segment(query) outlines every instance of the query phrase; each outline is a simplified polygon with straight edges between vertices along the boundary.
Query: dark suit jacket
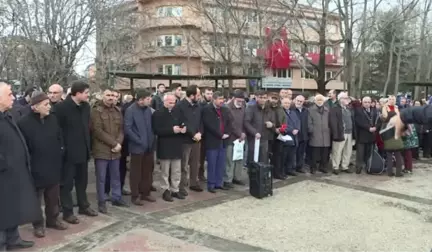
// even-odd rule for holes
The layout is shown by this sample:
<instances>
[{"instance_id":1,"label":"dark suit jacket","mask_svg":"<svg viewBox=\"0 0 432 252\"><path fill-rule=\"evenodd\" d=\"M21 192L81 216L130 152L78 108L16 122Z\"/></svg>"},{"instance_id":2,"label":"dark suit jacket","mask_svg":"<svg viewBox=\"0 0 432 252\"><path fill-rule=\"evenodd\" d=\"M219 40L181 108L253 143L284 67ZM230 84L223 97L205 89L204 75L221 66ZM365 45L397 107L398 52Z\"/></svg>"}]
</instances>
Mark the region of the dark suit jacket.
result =
<instances>
[{"instance_id":1,"label":"dark suit jacket","mask_svg":"<svg viewBox=\"0 0 432 252\"><path fill-rule=\"evenodd\" d=\"M331 133L331 137L332 141L339 142L341 142L345 140L344 134L344 130L342 114L342 107L338 104L337 104L330 109L329 119ZM355 127L356 129L355 122L355 115L354 111L350 109L351 113L352 125L353 126L352 133L354 140L355 138Z\"/></svg>"},{"instance_id":2,"label":"dark suit jacket","mask_svg":"<svg viewBox=\"0 0 432 252\"><path fill-rule=\"evenodd\" d=\"M371 127L375 127L377 122L377 114L376 110L372 109L370 110L370 114L369 115L363 107L360 107L355 110L355 122L357 137L356 135L357 143L364 144L374 143L376 141L375 137L375 133L370 132L369 130Z\"/></svg>"},{"instance_id":3,"label":"dark suit jacket","mask_svg":"<svg viewBox=\"0 0 432 252\"><path fill-rule=\"evenodd\" d=\"M220 109L222 117L219 116L214 105L212 104L207 104L203 109L202 118L204 129L204 144L206 149L217 149L221 147L222 144L225 148L228 144L229 138L222 140L223 133L224 134L230 135L232 130L231 127L232 123L231 122L230 113L226 107L221 107ZM220 128L221 119L224 126L224 132L221 132L221 126Z\"/></svg>"},{"instance_id":4,"label":"dark suit jacket","mask_svg":"<svg viewBox=\"0 0 432 252\"><path fill-rule=\"evenodd\" d=\"M70 163L87 163L90 157L91 144L90 141L90 105L85 102L79 105L75 104L70 95L62 102L57 104L54 113L56 116L60 127L62 131L66 151L65 156L66 161Z\"/></svg>"}]
</instances>

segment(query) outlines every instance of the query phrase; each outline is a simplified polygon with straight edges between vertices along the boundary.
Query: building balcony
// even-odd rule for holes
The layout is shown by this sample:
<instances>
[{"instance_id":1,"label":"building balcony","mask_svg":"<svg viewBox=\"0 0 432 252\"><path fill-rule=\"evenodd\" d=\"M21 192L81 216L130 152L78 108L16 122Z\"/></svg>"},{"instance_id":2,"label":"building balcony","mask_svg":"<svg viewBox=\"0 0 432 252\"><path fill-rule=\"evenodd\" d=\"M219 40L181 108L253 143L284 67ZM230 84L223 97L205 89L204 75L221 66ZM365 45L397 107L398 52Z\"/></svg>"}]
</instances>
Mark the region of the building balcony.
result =
<instances>
[{"instance_id":1,"label":"building balcony","mask_svg":"<svg viewBox=\"0 0 432 252\"><path fill-rule=\"evenodd\" d=\"M199 28L201 27L201 23L199 19L190 18L178 17L163 17L159 18L153 17L155 18L149 18L144 21L143 21L141 25L139 25L141 32L143 32L150 29L173 28L185 28L189 27L194 28Z\"/></svg>"}]
</instances>

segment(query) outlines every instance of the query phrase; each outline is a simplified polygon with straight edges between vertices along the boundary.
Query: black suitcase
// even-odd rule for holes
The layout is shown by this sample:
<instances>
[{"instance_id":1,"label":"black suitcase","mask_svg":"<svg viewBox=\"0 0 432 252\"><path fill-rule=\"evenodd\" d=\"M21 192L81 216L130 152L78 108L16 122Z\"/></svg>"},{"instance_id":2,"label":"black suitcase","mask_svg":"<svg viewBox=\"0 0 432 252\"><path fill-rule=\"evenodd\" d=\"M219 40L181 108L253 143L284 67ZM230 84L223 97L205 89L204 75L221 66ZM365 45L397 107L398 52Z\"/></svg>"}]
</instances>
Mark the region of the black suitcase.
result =
<instances>
[{"instance_id":1,"label":"black suitcase","mask_svg":"<svg viewBox=\"0 0 432 252\"><path fill-rule=\"evenodd\" d=\"M255 162L251 162L248 166L249 184L249 191L251 195L256 198L261 199L265 197L273 195L273 189L272 172L273 166L269 164L265 164L260 162L259 163Z\"/></svg>"}]
</instances>

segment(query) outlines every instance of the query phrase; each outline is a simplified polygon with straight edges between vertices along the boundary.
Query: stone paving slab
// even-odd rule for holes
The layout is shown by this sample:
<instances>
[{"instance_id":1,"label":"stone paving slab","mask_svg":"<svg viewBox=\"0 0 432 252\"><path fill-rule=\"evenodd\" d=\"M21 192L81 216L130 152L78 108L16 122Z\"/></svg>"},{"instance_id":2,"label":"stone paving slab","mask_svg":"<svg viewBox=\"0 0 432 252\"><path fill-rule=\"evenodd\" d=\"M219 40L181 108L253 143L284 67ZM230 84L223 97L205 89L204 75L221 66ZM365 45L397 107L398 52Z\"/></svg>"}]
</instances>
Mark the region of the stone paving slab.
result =
<instances>
[{"instance_id":1,"label":"stone paving slab","mask_svg":"<svg viewBox=\"0 0 432 252\"><path fill-rule=\"evenodd\" d=\"M216 251L205 247L199 246L192 244L186 242L166 235L161 234L151 230L142 228L137 228L125 233L118 237L103 245L92 250L96 252L128 251L182 251L186 252L193 251Z\"/></svg>"},{"instance_id":2,"label":"stone paving slab","mask_svg":"<svg viewBox=\"0 0 432 252\"><path fill-rule=\"evenodd\" d=\"M353 185L359 185L367 187L399 193L417 197L420 197L432 200L432 185L431 181L432 175L432 164L418 162L414 164L413 174L405 176L401 178L389 177L385 174L379 175L370 175L363 173L361 175L353 174L349 174L331 175L324 178L334 181L344 182Z\"/></svg>"},{"instance_id":3,"label":"stone paving slab","mask_svg":"<svg viewBox=\"0 0 432 252\"><path fill-rule=\"evenodd\" d=\"M432 237L428 234L432 227L430 206L378 195L307 180L276 190L274 196L263 200L259 200L249 197L225 203L209 208L199 210L167 218L164 222L206 233L226 239L244 243L270 250L281 251L429 251L432 246Z\"/></svg>"},{"instance_id":4,"label":"stone paving slab","mask_svg":"<svg viewBox=\"0 0 432 252\"><path fill-rule=\"evenodd\" d=\"M94 217L78 216L80 219L80 224L74 225L69 225L68 229L63 231L59 231L51 229L46 229L46 237L42 238L35 238L33 235L33 227L30 225L20 227L20 233L23 239L28 240L32 240L36 242L35 247L28 250L29 251L52 251L58 248L63 246L68 243L86 236L90 234L115 222L115 219L109 217L105 215L99 215L101 216Z\"/></svg>"}]
</instances>

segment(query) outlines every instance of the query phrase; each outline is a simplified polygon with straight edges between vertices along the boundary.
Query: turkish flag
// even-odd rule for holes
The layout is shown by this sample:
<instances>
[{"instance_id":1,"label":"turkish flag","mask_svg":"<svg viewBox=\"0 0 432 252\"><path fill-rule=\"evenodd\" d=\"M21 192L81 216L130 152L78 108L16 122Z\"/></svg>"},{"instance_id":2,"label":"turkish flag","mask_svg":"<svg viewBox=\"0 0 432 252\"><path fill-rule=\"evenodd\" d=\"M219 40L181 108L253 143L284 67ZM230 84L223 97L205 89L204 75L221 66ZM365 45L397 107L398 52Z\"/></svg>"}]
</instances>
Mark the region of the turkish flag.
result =
<instances>
[{"instance_id":1,"label":"turkish flag","mask_svg":"<svg viewBox=\"0 0 432 252\"><path fill-rule=\"evenodd\" d=\"M266 58L268 67L272 69L288 69L290 65L290 50L287 44L281 39L277 40L276 39L267 51Z\"/></svg>"}]
</instances>

